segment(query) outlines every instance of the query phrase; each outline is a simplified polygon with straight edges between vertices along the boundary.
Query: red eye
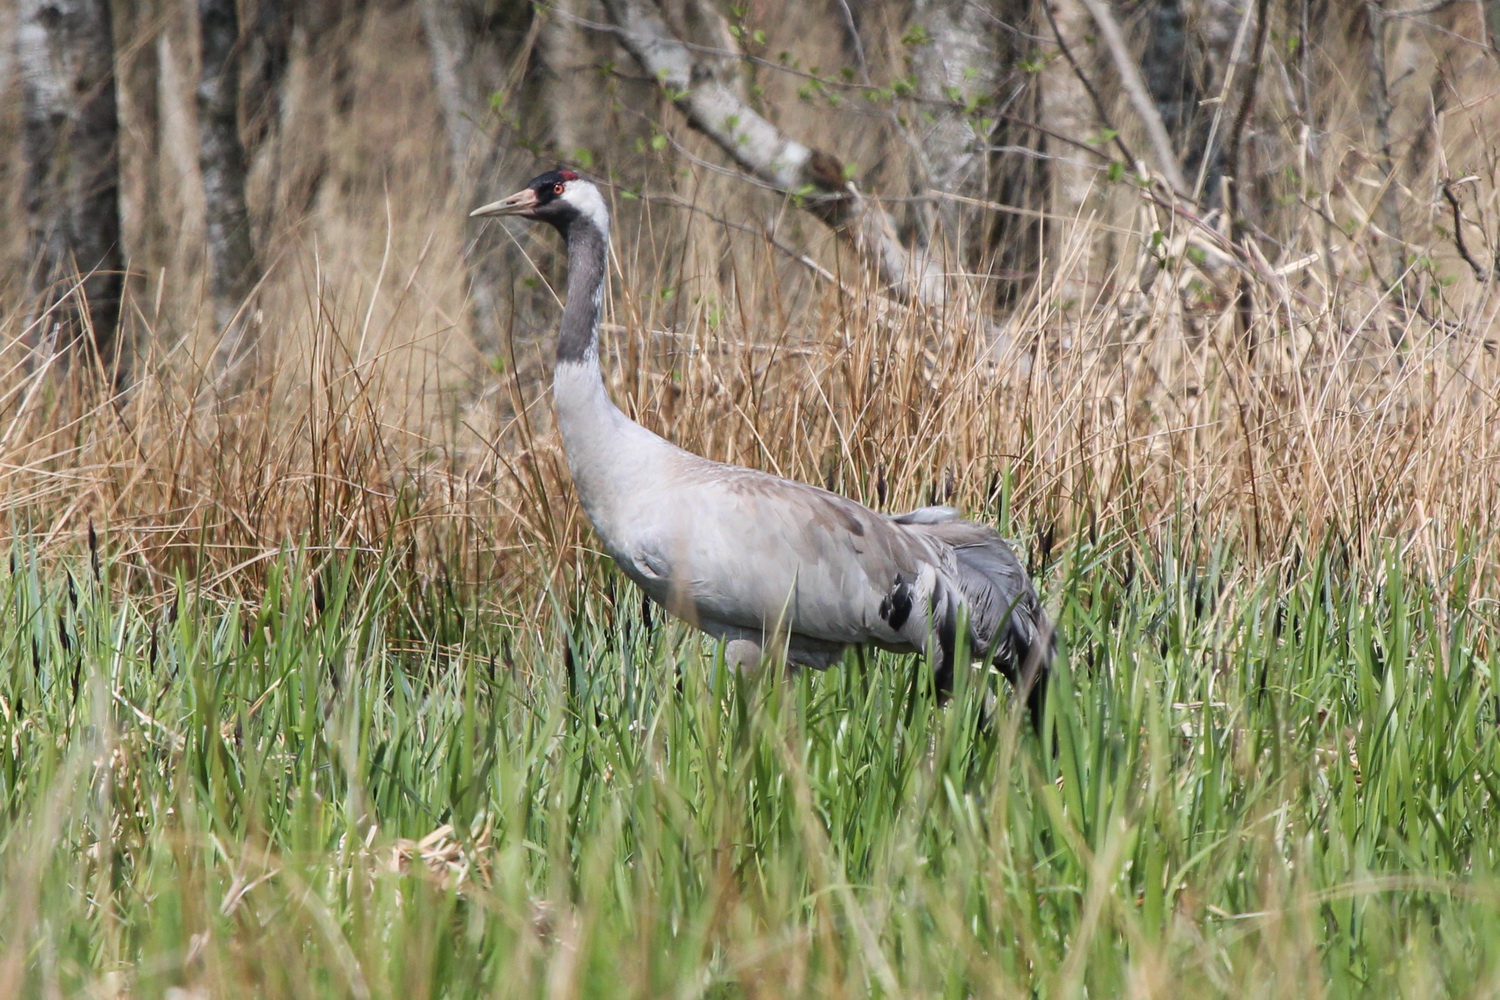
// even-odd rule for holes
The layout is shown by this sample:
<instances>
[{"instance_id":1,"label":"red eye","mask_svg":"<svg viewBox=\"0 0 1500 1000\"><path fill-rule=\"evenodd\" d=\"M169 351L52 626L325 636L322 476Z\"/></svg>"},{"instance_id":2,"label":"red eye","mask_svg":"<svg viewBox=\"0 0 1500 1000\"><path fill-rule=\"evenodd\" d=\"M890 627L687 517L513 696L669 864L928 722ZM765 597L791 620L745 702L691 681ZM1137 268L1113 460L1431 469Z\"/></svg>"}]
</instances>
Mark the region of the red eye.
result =
<instances>
[{"instance_id":1,"label":"red eye","mask_svg":"<svg viewBox=\"0 0 1500 1000\"><path fill-rule=\"evenodd\" d=\"M566 186L561 182L556 182L553 187L553 195L563 195Z\"/></svg>"}]
</instances>

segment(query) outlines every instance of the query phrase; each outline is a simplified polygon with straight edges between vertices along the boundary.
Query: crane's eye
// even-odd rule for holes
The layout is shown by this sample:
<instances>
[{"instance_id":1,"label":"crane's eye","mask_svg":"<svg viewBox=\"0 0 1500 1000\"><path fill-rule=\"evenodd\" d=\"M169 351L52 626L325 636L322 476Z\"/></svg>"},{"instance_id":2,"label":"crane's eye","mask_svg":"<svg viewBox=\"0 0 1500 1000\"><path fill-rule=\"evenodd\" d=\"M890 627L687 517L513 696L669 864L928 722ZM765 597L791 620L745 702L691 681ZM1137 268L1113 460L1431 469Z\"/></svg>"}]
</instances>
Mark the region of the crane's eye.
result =
<instances>
[{"instance_id":1,"label":"crane's eye","mask_svg":"<svg viewBox=\"0 0 1500 1000\"><path fill-rule=\"evenodd\" d=\"M555 196L559 196L563 194L565 189L565 184L562 182L556 182L553 187L553 193Z\"/></svg>"}]
</instances>

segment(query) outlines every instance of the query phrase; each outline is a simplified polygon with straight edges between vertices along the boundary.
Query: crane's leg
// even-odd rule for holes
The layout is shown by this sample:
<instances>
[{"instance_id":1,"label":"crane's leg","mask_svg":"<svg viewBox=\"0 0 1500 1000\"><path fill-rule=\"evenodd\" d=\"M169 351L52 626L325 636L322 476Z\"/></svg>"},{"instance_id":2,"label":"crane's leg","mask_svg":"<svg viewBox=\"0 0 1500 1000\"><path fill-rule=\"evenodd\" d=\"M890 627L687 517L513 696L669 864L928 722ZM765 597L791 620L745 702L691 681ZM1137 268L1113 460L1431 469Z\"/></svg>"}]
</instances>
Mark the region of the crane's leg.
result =
<instances>
[{"instance_id":1,"label":"crane's leg","mask_svg":"<svg viewBox=\"0 0 1500 1000\"><path fill-rule=\"evenodd\" d=\"M724 644L724 657L726 666L742 674L749 674L758 670L762 660L762 648L759 640L746 637L729 638Z\"/></svg>"},{"instance_id":2,"label":"crane's leg","mask_svg":"<svg viewBox=\"0 0 1500 1000\"><path fill-rule=\"evenodd\" d=\"M756 672L763 659L764 635L759 631L725 624L709 620L700 620L695 623L699 629L723 643L724 662L727 667L741 674Z\"/></svg>"}]
</instances>

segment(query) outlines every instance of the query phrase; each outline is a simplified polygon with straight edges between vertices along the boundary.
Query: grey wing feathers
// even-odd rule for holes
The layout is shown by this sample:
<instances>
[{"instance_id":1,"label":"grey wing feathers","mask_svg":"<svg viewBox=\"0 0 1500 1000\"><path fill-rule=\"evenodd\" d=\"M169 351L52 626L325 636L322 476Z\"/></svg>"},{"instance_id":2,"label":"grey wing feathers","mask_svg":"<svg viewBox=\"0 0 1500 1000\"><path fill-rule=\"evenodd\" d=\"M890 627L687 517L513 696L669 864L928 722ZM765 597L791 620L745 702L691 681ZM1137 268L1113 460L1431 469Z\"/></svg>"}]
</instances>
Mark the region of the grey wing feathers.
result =
<instances>
[{"instance_id":1,"label":"grey wing feathers","mask_svg":"<svg viewBox=\"0 0 1500 1000\"><path fill-rule=\"evenodd\" d=\"M1025 572L1004 540L988 526L962 521L913 525L909 530L925 532L951 550L954 560L950 578L967 609L971 651L981 657L987 657L1025 698L1033 724L1041 730L1055 639L1053 629ZM951 649L953 622L938 623L940 640L944 639L943 626L947 625L948 640L943 643L943 656L934 674L934 685L940 697L950 694L955 666Z\"/></svg>"},{"instance_id":2,"label":"grey wing feathers","mask_svg":"<svg viewBox=\"0 0 1500 1000\"><path fill-rule=\"evenodd\" d=\"M664 603L700 623L764 630L781 620L791 632L821 641L842 644L900 640L895 634L870 634L884 625L876 611L882 592L898 572L930 549L930 544L855 502L812 486L744 469L699 460L684 464L679 474L693 488L682 493L683 502L658 505L658 536L652 546L662 564L670 567L670 584L655 585ZM656 582L645 580L649 593Z\"/></svg>"},{"instance_id":3,"label":"grey wing feathers","mask_svg":"<svg viewBox=\"0 0 1500 1000\"><path fill-rule=\"evenodd\" d=\"M664 604L713 634L762 633L779 622L793 635L830 646L873 643L898 651L941 652L940 690L951 676L958 622L967 619L968 649L1015 680L1025 673L1045 673L1051 657L1051 629L1025 571L1003 539L990 527L962 520L952 507L930 506L891 517L814 486L683 455L676 471L680 502L659 507L660 539L623 565L633 565L637 581Z\"/></svg>"},{"instance_id":4,"label":"grey wing feathers","mask_svg":"<svg viewBox=\"0 0 1500 1000\"><path fill-rule=\"evenodd\" d=\"M891 515L890 520L897 524L910 525L927 525L951 522L959 519L961 513L956 509L949 506L929 506L898 515Z\"/></svg>"}]
</instances>

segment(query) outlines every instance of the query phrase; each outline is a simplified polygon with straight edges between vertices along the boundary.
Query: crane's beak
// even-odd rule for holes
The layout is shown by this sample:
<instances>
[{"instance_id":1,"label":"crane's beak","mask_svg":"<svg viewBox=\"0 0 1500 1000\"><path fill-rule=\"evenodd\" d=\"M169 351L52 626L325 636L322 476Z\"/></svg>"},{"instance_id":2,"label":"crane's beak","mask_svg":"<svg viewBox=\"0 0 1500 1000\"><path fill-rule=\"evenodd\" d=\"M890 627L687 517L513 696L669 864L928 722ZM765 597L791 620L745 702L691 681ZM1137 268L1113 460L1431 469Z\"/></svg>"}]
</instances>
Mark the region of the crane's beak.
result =
<instances>
[{"instance_id":1,"label":"crane's beak","mask_svg":"<svg viewBox=\"0 0 1500 1000\"><path fill-rule=\"evenodd\" d=\"M510 216L530 217L537 204L537 197L534 190L527 188L501 200L481 206L470 213L470 218Z\"/></svg>"}]
</instances>

